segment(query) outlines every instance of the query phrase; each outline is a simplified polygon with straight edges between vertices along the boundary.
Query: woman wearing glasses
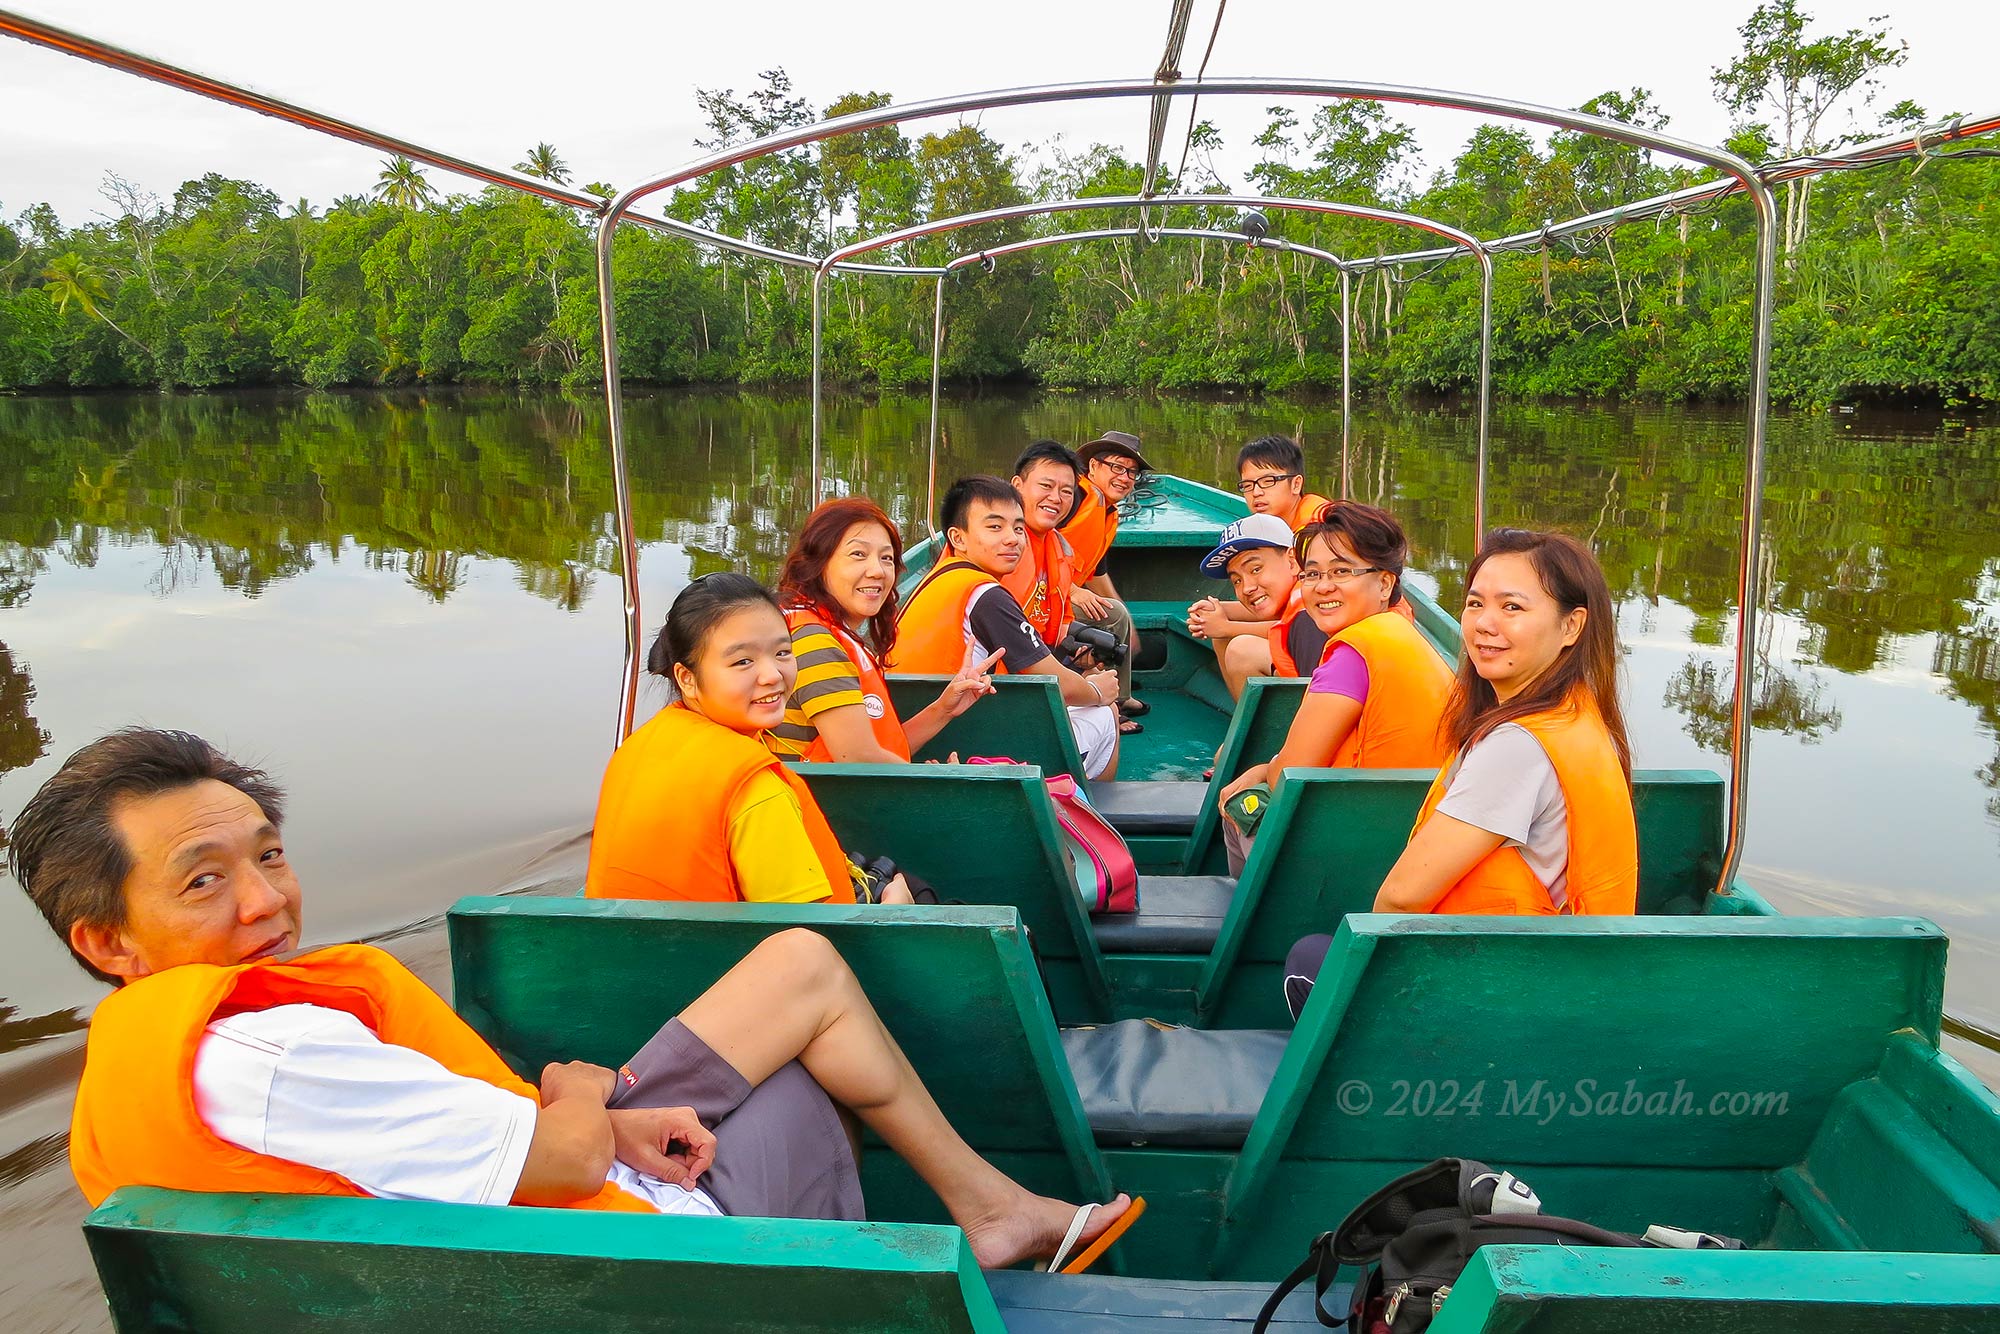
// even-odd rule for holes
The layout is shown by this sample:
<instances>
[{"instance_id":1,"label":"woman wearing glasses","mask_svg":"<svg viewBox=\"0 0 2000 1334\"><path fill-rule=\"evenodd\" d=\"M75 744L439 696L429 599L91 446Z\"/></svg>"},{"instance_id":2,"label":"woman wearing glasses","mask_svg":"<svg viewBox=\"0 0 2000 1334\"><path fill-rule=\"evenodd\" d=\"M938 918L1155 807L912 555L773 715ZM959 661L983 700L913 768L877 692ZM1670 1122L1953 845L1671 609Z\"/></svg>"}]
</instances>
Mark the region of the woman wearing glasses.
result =
<instances>
[{"instance_id":1,"label":"woman wearing glasses","mask_svg":"<svg viewBox=\"0 0 2000 1334\"><path fill-rule=\"evenodd\" d=\"M1270 435L1250 440L1238 453L1239 492L1254 513L1270 513L1283 520L1296 532L1317 521L1330 501L1307 490L1304 474L1305 461L1301 446L1289 437Z\"/></svg>"},{"instance_id":2,"label":"woman wearing glasses","mask_svg":"<svg viewBox=\"0 0 2000 1334\"><path fill-rule=\"evenodd\" d=\"M1251 767L1222 790L1223 803L1259 784L1273 793L1289 768L1436 768L1448 754L1439 730L1453 678L1437 653L1414 626L1400 585L1409 547L1401 526L1386 510L1357 502L1341 501L1326 504L1322 520L1301 530L1297 540L1303 608L1328 641L1282 748L1268 763ZM1232 874L1239 874L1251 841L1232 814L1223 828Z\"/></svg>"},{"instance_id":3,"label":"woman wearing glasses","mask_svg":"<svg viewBox=\"0 0 2000 1334\"><path fill-rule=\"evenodd\" d=\"M1638 852L1630 783L1630 753L1617 694L1618 649L1607 581L1589 548L1565 535L1502 528L1489 535L1470 569L1462 625L1466 648L1445 713L1442 736L1453 758L1434 781L1407 846L1378 891L1373 907L1377 911L1523 915L1632 914L1637 906ZM1286 996L1296 1018L1332 939L1314 935L1294 945L1287 962Z\"/></svg>"}]
</instances>

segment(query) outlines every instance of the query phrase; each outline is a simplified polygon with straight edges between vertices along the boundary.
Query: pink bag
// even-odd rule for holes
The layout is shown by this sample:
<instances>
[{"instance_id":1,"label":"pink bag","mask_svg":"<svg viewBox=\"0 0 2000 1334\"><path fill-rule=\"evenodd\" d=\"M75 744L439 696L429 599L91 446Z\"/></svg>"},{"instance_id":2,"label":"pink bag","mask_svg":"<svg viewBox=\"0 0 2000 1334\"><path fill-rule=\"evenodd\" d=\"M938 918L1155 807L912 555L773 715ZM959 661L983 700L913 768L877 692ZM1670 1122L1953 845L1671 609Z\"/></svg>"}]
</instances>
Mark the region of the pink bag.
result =
<instances>
[{"instance_id":1,"label":"pink bag","mask_svg":"<svg viewBox=\"0 0 2000 1334\"><path fill-rule=\"evenodd\" d=\"M1065 849L1085 906L1092 914L1129 914L1138 911L1138 875L1133 857L1120 834L1098 813L1068 774L1043 778L1064 838ZM971 764L1012 764L1017 762L1003 757L971 757L964 762Z\"/></svg>"}]
</instances>

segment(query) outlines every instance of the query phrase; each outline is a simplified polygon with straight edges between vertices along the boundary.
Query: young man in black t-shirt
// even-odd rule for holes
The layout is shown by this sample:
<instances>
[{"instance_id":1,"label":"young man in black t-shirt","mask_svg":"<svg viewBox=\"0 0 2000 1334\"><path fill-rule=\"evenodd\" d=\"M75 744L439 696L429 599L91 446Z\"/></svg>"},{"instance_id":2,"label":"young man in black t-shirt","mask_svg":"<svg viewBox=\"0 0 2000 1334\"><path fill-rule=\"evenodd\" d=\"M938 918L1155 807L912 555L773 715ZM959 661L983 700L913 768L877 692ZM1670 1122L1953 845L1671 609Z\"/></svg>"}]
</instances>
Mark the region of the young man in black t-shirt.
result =
<instances>
[{"instance_id":1,"label":"young man in black t-shirt","mask_svg":"<svg viewBox=\"0 0 2000 1334\"><path fill-rule=\"evenodd\" d=\"M1026 541L1025 517L1020 499L1009 482L983 475L959 479L947 491L941 508L949 557L967 559L994 582L980 584L963 605L963 628L977 658L1004 649L1001 665L1007 673L1055 676L1088 776L1106 781L1115 776L1117 756L1117 673L1108 669L1081 675L1060 662L1028 621L1017 602L998 582L1019 564ZM923 614L915 600L905 613Z\"/></svg>"}]
</instances>

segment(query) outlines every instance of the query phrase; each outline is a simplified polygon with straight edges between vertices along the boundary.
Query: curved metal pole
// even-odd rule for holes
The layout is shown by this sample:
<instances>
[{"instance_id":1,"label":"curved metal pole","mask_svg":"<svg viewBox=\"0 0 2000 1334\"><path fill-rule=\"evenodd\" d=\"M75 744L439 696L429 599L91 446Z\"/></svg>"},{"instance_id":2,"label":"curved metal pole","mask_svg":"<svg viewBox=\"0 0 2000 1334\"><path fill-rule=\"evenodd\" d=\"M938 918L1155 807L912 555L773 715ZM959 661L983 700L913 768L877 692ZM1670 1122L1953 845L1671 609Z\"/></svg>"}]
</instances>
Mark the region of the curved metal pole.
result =
<instances>
[{"instance_id":1,"label":"curved metal pole","mask_svg":"<svg viewBox=\"0 0 2000 1334\"><path fill-rule=\"evenodd\" d=\"M1134 226L1061 232L1022 240L962 254L947 262L944 270L951 272L982 262L1049 246L1107 239L1172 237L1221 240L1275 251L1298 253L1339 267L1344 262L1338 255L1320 248L1269 237L1254 239L1224 228L1190 228Z\"/></svg>"},{"instance_id":2,"label":"curved metal pole","mask_svg":"<svg viewBox=\"0 0 2000 1334\"><path fill-rule=\"evenodd\" d=\"M936 481L940 418L941 356L944 328L945 278L941 275L936 282L932 353L931 399L928 444L926 500L923 523L928 526L933 522L936 512Z\"/></svg>"},{"instance_id":3,"label":"curved metal pole","mask_svg":"<svg viewBox=\"0 0 2000 1334\"><path fill-rule=\"evenodd\" d=\"M0 33L142 78L365 147L406 157L421 164L595 214L608 208L607 200L544 179L479 163L179 66L21 15L0 10ZM730 236L669 217L627 213L632 220L653 229L735 253L797 267L813 267L817 261L810 257ZM868 266L867 271L902 272L897 266Z\"/></svg>"},{"instance_id":4,"label":"curved metal pole","mask_svg":"<svg viewBox=\"0 0 2000 1334\"><path fill-rule=\"evenodd\" d=\"M1492 296L1494 268L1490 254L1483 249L1476 253L1480 266L1481 295L1477 451L1477 476L1475 492L1475 529L1472 550L1475 555L1486 531L1490 411Z\"/></svg>"},{"instance_id":5,"label":"curved metal pole","mask_svg":"<svg viewBox=\"0 0 2000 1334\"><path fill-rule=\"evenodd\" d=\"M639 200L655 192L747 160L841 135L920 119L998 108L1114 98L1169 96L1273 95L1328 99L1365 100L1440 107L1535 122L1581 132L1707 164L1747 182L1756 176L1752 165L1735 154L1604 117L1507 99L1412 86L1304 79L1222 78L1187 81L1167 86L1143 79L1036 86L997 90L866 109L808 126L794 127L720 150L624 190L605 211L613 218L622 217Z\"/></svg>"},{"instance_id":6,"label":"curved metal pole","mask_svg":"<svg viewBox=\"0 0 2000 1334\"><path fill-rule=\"evenodd\" d=\"M815 270L812 285L811 322L811 505L816 507L820 500L822 468L821 458L822 442L822 396L823 287L826 271L823 267Z\"/></svg>"},{"instance_id":7,"label":"curved metal pole","mask_svg":"<svg viewBox=\"0 0 2000 1334\"><path fill-rule=\"evenodd\" d=\"M1716 890L1726 894L1739 871L1747 822L1751 730L1749 713L1754 679L1759 566L1761 562L1763 477L1766 445L1777 238L1777 208L1769 186L1754 177L1745 185L1756 211L1757 232L1755 286L1753 298L1753 346L1738 588L1739 614L1735 685L1731 708L1731 780L1725 851Z\"/></svg>"},{"instance_id":8,"label":"curved metal pole","mask_svg":"<svg viewBox=\"0 0 2000 1334\"><path fill-rule=\"evenodd\" d=\"M1959 117L1937 126L1873 141L1838 153L1759 164L1756 174L1768 187L1834 170L1847 165L1870 164L1918 156L1940 147L2000 131L2000 111L1980 117ZM1551 226L1487 240L1488 249L1494 252L1537 248L1546 237L1566 236L1617 224L1645 220L1747 193L1741 178L1714 180L1574 218ZM1366 265L1426 262L1449 257L1451 250L1434 249L1383 256L1367 261Z\"/></svg>"},{"instance_id":9,"label":"curved metal pole","mask_svg":"<svg viewBox=\"0 0 2000 1334\"><path fill-rule=\"evenodd\" d=\"M1273 208L1369 220L1416 228L1441 236L1474 253L1484 252L1483 243L1475 236L1443 222L1413 214L1358 205L1275 196L1214 194L1150 196L1108 196L1035 202L934 219L850 243L831 252L821 263L823 269L901 243L990 222L1016 220L1048 214L1111 208L1137 208L1147 205L1171 206ZM1023 243L1012 243L1016 249L1034 248ZM995 247L991 253L1001 253L1004 247Z\"/></svg>"},{"instance_id":10,"label":"curved metal pole","mask_svg":"<svg viewBox=\"0 0 2000 1334\"><path fill-rule=\"evenodd\" d=\"M607 215L599 219L596 241L601 336L613 486L614 518L620 555L625 637L625 648L614 749L631 734L636 705L642 656L643 627L638 580L638 556L624 428L615 308L613 298L613 245L617 223Z\"/></svg>"},{"instance_id":11,"label":"curved metal pole","mask_svg":"<svg viewBox=\"0 0 2000 1334\"><path fill-rule=\"evenodd\" d=\"M1346 265L1340 268L1342 313L1341 320L1342 465L1341 470L1341 499L1351 499L1351 370L1350 329L1352 314L1351 291L1351 277Z\"/></svg>"}]
</instances>

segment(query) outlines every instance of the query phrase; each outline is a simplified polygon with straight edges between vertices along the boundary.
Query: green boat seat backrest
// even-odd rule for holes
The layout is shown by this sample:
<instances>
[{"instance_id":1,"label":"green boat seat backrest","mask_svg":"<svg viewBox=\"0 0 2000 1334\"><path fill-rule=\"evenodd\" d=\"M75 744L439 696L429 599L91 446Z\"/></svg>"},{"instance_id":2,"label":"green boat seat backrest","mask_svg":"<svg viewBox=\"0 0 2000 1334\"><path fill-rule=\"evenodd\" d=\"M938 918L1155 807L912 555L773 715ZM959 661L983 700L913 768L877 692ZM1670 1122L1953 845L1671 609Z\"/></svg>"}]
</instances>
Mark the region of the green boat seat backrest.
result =
<instances>
[{"instance_id":1,"label":"green boat seat backrest","mask_svg":"<svg viewBox=\"0 0 2000 1334\"><path fill-rule=\"evenodd\" d=\"M1206 786L1211 795L1198 812L1184 863L1184 874L1222 874L1227 868L1219 821L1219 810L1214 795L1251 765L1268 761L1281 748L1305 693L1307 683L1301 679L1267 677L1250 679L1236 707L1217 758L1214 777Z\"/></svg>"},{"instance_id":2,"label":"green boat seat backrest","mask_svg":"<svg viewBox=\"0 0 2000 1334\"><path fill-rule=\"evenodd\" d=\"M1934 924L1907 918L1467 918L1357 914L1343 922L1228 1185L1226 1231L1272 1236L1321 1230L1405 1165L1445 1156L1469 1157L1522 1172L1552 1211L1618 1228L1668 1222L1755 1238L1770 1226L1771 1172L1801 1161L1847 1086L1873 1076L1900 1033L1935 1048L1941 1015L1946 938ZM1661 1217L1631 1217L1648 1200Z\"/></svg>"},{"instance_id":3,"label":"green boat seat backrest","mask_svg":"<svg viewBox=\"0 0 2000 1334\"><path fill-rule=\"evenodd\" d=\"M1287 777L1263 822L1199 986L1199 1010L1207 1026L1268 1028L1287 1023L1281 996L1281 967L1292 944L1305 935L1329 931L1345 914L1371 911L1376 891L1403 849L1433 775L1427 771L1375 770L1317 770ZM1720 872L1724 782L1707 771L1641 771L1634 776L1641 859L1639 909L1642 914L1695 913Z\"/></svg>"},{"instance_id":4,"label":"green boat seat backrest","mask_svg":"<svg viewBox=\"0 0 2000 1334\"><path fill-rule=\"evenodd\" d=\"M1054 677L1013 675L994 676L995 693L949 723L913 757L918 761L943 760L955 752L962 760L977 757L1002 757L1041 767L1048 774L1066 773L1083 783L1085 770ZM900 718L908 718L935 701L950 677L927 675L892 675L887 678L892 704Z\"/></svg>"},{"instance_id":5,"label":"green boat seat backrest","mask_svg":"<svg viewBox=\"0 0 2000 1334\"><path fill-rule=\"evenodd\" d=\"M970 903L1011 905L1018 910L1044 966L1056 1013L1067 1023L1108 1018L1109 995L1100 954L1065 855L1059 826L1039 770L1028 766L808 764L797 769L844 846L853 853L888 857L935 887L942 898Z\"/></svg>"},{"instance_id":6,"label":"green boat seat backrest","mask_svg":"<svg viewBox=\"0 0 2000 1334\"><path fill-rule=\"evenodd\" d=\"M957 1228L899 1224L681 1217L327 1197L202 1194L129 1187L115 1193L85 1221L85 1230L117 1329L128 1334L172 1329L218 1334L341 1334L366 1329L422 1331L426 1334L552 1334L583 1329L669 1331L876 1330L914 1334L1000 1334L1005 1325Z\"/></svg>"},{"instance_id":7,"label":"green boat seat backrest","mask_svg":"<svg viewBox=\"0 0 2000 1334\"><path fill-rule=\"evenodd\" d=\"M1893 1043L1876 1079L1857 1082L1841 1092L1801 1163L1780 1173L1778 1185L1799 1235L1780 1234L1777 1243L1841 1249L2000 1253L2000 1098L1915 1034L1903 1034ZM2000 1303L2000 1271L1995 1272L1993 1292Z\"/></svg>"},{"instance_id":8,"label":"green boat seat backrest","mask_svg":"<svg viewBox=\"0 0 2000 1334\"><path fill-rule=\"evenodd\" d=\"M548 1061L579 1059L615 1068L767 936L805 926L833 941L949 1119L971 1146L1037 1191L1074 1198L1103 1199L1104 1167L1093 1145L1017 913L1002 907L879 908L866 906L699 904L511 896L462 899L448 914L456 1009L518 1072L533 1079ZM870 1152L863 1167L873 1215L905 1221L942 1221L942 1211L887 1152Z\"/></svg>"},{"instance_id":9,"label":"green boat seat backrest","mask_svg":"<svg viewBox=\"0 0 2000 1334\"><path fill-rule=\"evenodd\" d=\"M1607 1330L1660 1332L1699 1329L1705 1334L1872 1334L1880 1330L1968 1334L2000 1332L2000 1303L1993 1297L2000 1280L2000 1258L1934 1254L1887 1254L1489 1246L1477 1251L1429 1328L1432 1334L1598 1334Z\"/></svg>"}]
</instances>

